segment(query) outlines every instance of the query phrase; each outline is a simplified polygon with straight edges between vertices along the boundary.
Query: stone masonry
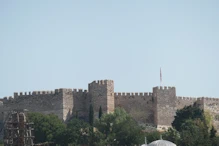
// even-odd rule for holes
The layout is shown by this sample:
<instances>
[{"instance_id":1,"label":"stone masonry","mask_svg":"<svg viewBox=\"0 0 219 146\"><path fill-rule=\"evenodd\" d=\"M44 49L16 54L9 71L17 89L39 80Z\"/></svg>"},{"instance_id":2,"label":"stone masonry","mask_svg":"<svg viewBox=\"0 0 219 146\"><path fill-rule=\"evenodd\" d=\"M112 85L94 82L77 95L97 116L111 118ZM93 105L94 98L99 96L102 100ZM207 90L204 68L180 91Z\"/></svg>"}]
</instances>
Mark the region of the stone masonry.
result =
<instances>
[{"instance_id":1,"label":"stone masonry","mask_svg":"<svg viewBox=\"0 0 219 146\"><path fill-rule=\"evenodd\" d=\"M101 80L97 81L94 81L88 85L88 90L76 89L56 89L53 91L39 91L14 93L14 97L5 97L2 99L0 99L0 122L2 123L6 117L8 112L13 109L26 109L32 112L38 112L46 114L55 114L64 121L76 116L76 113L80 119L88 120L89 108L90 104L92 104L94 108L94 114L96 119L98 116L99 107L101 106L104 113L109 113L113 112L116 107L121 107L125 109L139 124L149 124L157 127L157 129L165 129L170 127L175 115L177 109L181 109L185 106L192 105L195 103L198 103L202 109L212 114L213 122L217 130L219 130L219 98L213 98L201 97L197 98L176 96L176 91L175 87L154 87L153 92L135 93L126 93L114 92L114 80Z\"/></svg>"}]
</instances>

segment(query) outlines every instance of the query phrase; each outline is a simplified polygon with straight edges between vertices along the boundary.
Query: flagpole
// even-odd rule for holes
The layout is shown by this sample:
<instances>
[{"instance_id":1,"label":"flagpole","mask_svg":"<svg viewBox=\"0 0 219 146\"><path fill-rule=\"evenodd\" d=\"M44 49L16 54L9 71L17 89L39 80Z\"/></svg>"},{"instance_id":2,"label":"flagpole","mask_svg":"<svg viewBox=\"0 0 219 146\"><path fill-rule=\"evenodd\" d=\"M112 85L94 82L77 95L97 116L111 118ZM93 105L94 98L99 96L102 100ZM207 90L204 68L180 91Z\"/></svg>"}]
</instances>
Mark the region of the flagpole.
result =
<instances>
[{"instance_id":1,"label":"flagpole","mask_svg":"<svg viewBox=\"0 0 219 146\"><path fill-rule=\"evenodd\" d=\"M161 66L160 69L160 87L162 84L162 75Z\"/></svg>"}]
</instances>

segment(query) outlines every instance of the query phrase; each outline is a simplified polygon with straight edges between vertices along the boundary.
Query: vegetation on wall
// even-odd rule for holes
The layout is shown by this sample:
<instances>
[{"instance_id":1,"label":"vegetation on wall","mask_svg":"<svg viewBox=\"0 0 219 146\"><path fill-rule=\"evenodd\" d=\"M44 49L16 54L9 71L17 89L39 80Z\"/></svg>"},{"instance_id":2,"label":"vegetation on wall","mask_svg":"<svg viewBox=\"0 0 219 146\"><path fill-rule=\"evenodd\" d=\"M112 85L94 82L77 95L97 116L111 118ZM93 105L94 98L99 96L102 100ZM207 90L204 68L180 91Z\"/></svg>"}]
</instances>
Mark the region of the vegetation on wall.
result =
<instances>
[{"instance_id":1,"label":"vegetation on wall","mask_svg":"<svg viewBox=\"0 0 219 146\"><path fill-rule=\"evenodd\" d=\"M116 108L114 113L106 114L102 114L99 118L94 121L93 116L93 108L91 104L89 112L89 123L79 120L81 119L74 118L66 123L58 119L58 117L54 115L45 115L38 113L28 113L28 121L34 122L35 138L35 143L49 142L53 142L63 146L67 146L68 144L77 145L104 146L104 145L121 146L130 145L128 146L143 144L144 142L144 138L146 135L148 143L160 139L161 134L163 137L163 139L171 141L178 146L219 146L219 137L217 137L215 128L210 124L212 119L202 110L195 106L187 106L182 109L177 111L175 118L172 124L173 128L169 128L167 132L160 132L156 131L152 132L145 132L143 127L139 126L135 120L122 108ZM100 106L99 116L102 110Z\"/></svg>"},{"instance_id":2,"label":"vegetation on wall","mask_svg":"<svg viewBox=\"0 0 219 146\"><path fill-rule=\"evenodd\" d=\"M133 120L129 114L127 114L125 110L120 108L116 108L114 112L115 113L105 114L99 119L95 122L95 126L99 132L101 132L104 136L105 142L106 144L117 145L129 145L140 144L140 141L139 141L142 135L142 128Z\"/></svg>"},{"instance_id":3,"label":"vegetation on wall","mask_svg":"<svg viewBox=\"0 0 219 146\"><path fill-rule=\"evenodd\" d=\"M102 112L102 107L100 105L99 112L99 120L101 118L103 113Z\"/></svg>"},{"instance_id":4,"label":"vegetation on wall","mask_svg":"<svg viewBox=\"0 0 219 146\"><path fill-rule=\"evenodd\" d=\"M34 143L51 142L56 142L59 138L60 135L65 132L66 127L63 123L57 116L52 114L48 115L46 115L39 113L28 113L28 119L29 121L34 123L34 133L35 137L34 139Z\"/></svg>"},{"instance_id":5,"label":"vegetation on wall","mask_svg":"<svg viewBox=\"0 0 219 146\"><path fill-rule=\"evenodd\" d=\"M212 119L210 113L207 112L203 113L205 112L196 106L194 105L192 106L186 106L182 109L181 110L177 110L175 118L172 124L172 125L174 129L168 131L167 134L168 132L170 135L166 137L171 141L175 142L178 146L218 146L214 144L218 141L219 137L216 137L216 131L214 127L212 125ZM172 132L175 131L175 134L170 134L170 133L174 133ZM177 133L179 136L175 137Z\"/></svg>"},{"instance_id":6,"label":"vegetation on wall","mask_svg":"<svg viewBox=\"0 0 219 146\"><path fill-rule=\"evenodd\" d=\"M88 144L91 146L103 146L107 144L124 146L127 145L141 144L143 135L142 128L132 119L130 115L128 115L124 109L119 108L115 109L115 113L104 114L98 119L94 122L92 122L92 114L93 116L92 104L90 107L90 112L89 124L76 118L72 119L66 124L59 120L57 116L53 115L45 115L38 113L29 113L28 116L29 121L34 122L35 135L36 137L34 143L50 142L54 142L63 146L67 146L67 144L79 145Z\"/></svg>"},{"instance_id":7,"label":"vegetation on wall","mask_svg":"<svg viewBox=\"0 0 219 146\"><path fill-rule=\"evenodd\" d=\"M195 105L192 106L185 106L183 109L177 110L176 115L172 124L173 128L169 128L168 131L164 132L155 132L149 133L146 135L149 143L150 142L159 139L159 135L161 134L163 135L163 139L168 140L174 143L178 146L219 146L219 138L216 134L217 132L213 125L212 124L212 117L209 112L205 112L199 108Z\"/></svg>"}]
</instances>

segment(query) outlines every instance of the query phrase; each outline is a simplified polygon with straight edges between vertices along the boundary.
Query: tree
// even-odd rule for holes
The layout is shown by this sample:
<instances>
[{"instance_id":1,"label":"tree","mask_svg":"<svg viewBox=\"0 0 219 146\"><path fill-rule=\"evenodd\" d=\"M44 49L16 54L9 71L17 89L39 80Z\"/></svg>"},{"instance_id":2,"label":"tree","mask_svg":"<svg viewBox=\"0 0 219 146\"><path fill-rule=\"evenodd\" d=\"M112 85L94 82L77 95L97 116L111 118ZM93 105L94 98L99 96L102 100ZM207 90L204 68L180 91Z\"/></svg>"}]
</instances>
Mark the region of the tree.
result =
<instances>
[{"instance_id":1,"label":"tree","mask_svg":"<svg viewBox=\"0 0 219 146\"><path fill-rule=\"evenodd\" d=\"M35 138L34 141L34 143L51 142L57 142L59 135L65 131L65 125L56 115L52 114L46 115L39 113L28 113L27 118L28 116L28 121L32 122L35 124L33 125Z\"/></svg>"},{"instance_id":2,"label":"tree","mask_svg":"<svg viewBox=\"0 0 219 146\"><path fill-rule=\"evenodd\" d=\"M175 118L172 124L172 125L180 134L180 140L179 145L184 146L211 146L212 142L210 141L210 137L208 125L210 125L211 122L211 118L210 114L206 114L200 109L196 106L194 105L192 106L185 106L183 109L177 110Z\"/></svg>"},{"instance_id":3,"label":"tree","mask_svg":"<svg viewBox=\"0 0 219 146\"><path fill-rule=\"evenodd\" d=\"M192 120L191 119L186 121L182 125L180 134L181 138L181 144L179 145L186 146L211 146L211 143L208 135L208 131L205 126L205 125L200 119Z\"/></svg>"},{"instance_id":4,"label":"tree","mask_svg":"<svg viewBox=\"0 0 219 146\"><path fill-rule=\"evenodd\" d=\"M90 140L91 142L88 142L91 143L92 142L92 144L95 146L103 146L107 145L107 142L105 140L105 135L99 131L98 130L90 134L93 134L92 139L92 141L91 140L90 138Z\"/></svg>"},{"instance_id":5,"label":"tree","mask_svg":"<svg viewBox=\"0 0 219 146\"><path fill-rule=\"evenodd\" d=\"M102 114L102 107L100 105L99 112L99 120L101 118Z\"/></svg>"},{"instance_id":6,"label":"tree","mask_svg":"<svg viewBox=\"0 0 219 146\"><path fill-rule=\"evenodd\" d=\"M213 120L212 116L209 110L205 110L204 112L204 116L206 124L208 127L210 132L210 128L212 128L213 124L212 122Z\"/></svg>"},{"instance_id":7,"label":"tree","mask_svg":"<svg viewBox=\"0 0 219 146\"><path fill-rule=\"evenodd\" d=\"M150 132L143 133L145 134L144 137L143 136L141 141L144 141L145 137L147 138L147 143L150 143L156 140L160 139L161 132L157 131L154 131Z\"/></svg>"},{"instance_id":8,"label":"tree","mask_svg":"<svg viewBox=\"0 0 219 146\"><path fill-rule=\"evenodd\" d=\"M180 141L180 134L177 130L173 128L169 128L163 135L163 137L164 139L172 142L176 144L177 145L179 145Z\"/></svg>"},{"instance_id":9,"label":"tree","mask_svg":"<svg viewBox=\"0 0 219 146\"><path fill-rule=\"evenodd\" d=\"M205 118L203 110L202 110L195 106L185 106L183 109L177 110L175 118L172 124L172 125L177 131L181 131L181 127L183 123L185 123L186 120L191 119L191 120L200 119L200 120L205 122Z\"/></svg>"},{"instance_id":10,"label":"tree","mask_svg":"<svg viewBox=\"0 0 219 146\"><path fill-rule=\"evenodd\" d=\"M100 131L99 132L103 133L105 136L104 138L107 144L114 145L118 145L122 146L129 145L137 144L141 143L141 138L143 135L141 127L132 119L130 115L127 114L125 110L120 108L116 108L114 112L114 113L107 114L103 114L100 122L100 119L98 119L95 123L96 128Z\"/></svg>"},{"instance_id":11,"label":"tree","mask_svg":"<svg viewBox=\"0 0 219 146\"><path fill-rule=\"evenodd\" d=\"M93 106L94 105L90 104L89 113L89 122L90 126L89 131L89 145L92 146L94 145L94 140L93 142L94 138L94 131L93 133L94 127L93 128L94 118L94 113Z\"/></svg>"},{"instance_id":12,"label":"tree","mask_svg":"<svg viewBox=\"0 0 219 146\"><path fill-rule=\"evenodd\" d=\"M66 138L64 139L68 142L67 143L76 145L83 144L88 144L89 124L85 122L75 118L73 119L67 123L67 127L65 135Z\"/></svg>"},{"instance_id":13,"label":"tree","mask_svg":"<svg viewBox=\"0 0 219 146\"><path fill-rule=\"evenodd\" d=\"M212 138L216 137L216 135L217 131L214 127L213 125L210 131L210 138Z\"/></svg>"},{"instance_id":14,"label":"tree","mask_svg":"<svg viewBox=\"0 0 219 146\"><path fill-rule=\"evenodd\" d=\"M115 133L116 139L117 142L118 140L118 144L121 145L132 145L139 144L142 142L140 141L143 134L141 127L138 126L137 122L133 120L133 119L129 117L126 121L122 121L116 125L115 124L115 128L113 129L116 134Z\"/></svg>"},{"instance_id":15,"label":"tree","mask_svg":"<svg viewBox=\"0 0 219 146\"><path fill-rule=\"evenodd\" d=\"M212 140L212 146L219 146L219 137L214 137Z\"/></svg>"}]
</instances>

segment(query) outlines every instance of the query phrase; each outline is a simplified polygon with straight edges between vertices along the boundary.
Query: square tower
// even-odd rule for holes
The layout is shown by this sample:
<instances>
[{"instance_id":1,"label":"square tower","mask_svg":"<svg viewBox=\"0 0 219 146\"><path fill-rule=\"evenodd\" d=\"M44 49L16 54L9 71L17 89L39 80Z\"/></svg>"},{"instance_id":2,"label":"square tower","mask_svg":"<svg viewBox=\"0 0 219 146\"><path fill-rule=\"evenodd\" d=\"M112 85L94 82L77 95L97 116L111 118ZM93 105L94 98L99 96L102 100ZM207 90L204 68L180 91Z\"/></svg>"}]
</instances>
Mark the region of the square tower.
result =
<instances>
[{"instance_id":1,"label":"square tower","mask_svg":"<svg viewBox=\"0 0 219 146\"><path fill-rule=\"evenodd\" d=\"M93 82L89 84L89 92L91 99L91 104L93 105L94 111L94 117L97 119L100 106L102 107L103 114L104 113L109 113L114 111L114 106L115 108L114 101L114 82L111 80L101 80L97 81L93 81Z\"/></svg>"},{"instance_id":2,"label":"square tower","mask_svg":"<svg viewBox=\"0 0 219 146\"><path fill-rule=\"evenodd\" d=\"M158 129L166 129L171 126L172 122L173 122L176 111L177 110L176 105L176 92L175 87L154 87L153 89L154 105L154 122Z\"/></svg>"}]
</instances>

